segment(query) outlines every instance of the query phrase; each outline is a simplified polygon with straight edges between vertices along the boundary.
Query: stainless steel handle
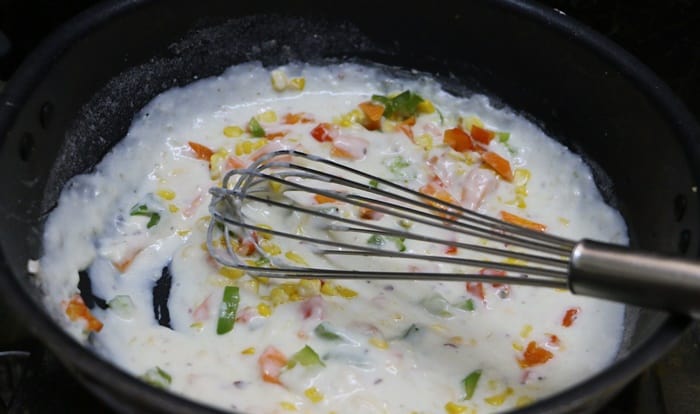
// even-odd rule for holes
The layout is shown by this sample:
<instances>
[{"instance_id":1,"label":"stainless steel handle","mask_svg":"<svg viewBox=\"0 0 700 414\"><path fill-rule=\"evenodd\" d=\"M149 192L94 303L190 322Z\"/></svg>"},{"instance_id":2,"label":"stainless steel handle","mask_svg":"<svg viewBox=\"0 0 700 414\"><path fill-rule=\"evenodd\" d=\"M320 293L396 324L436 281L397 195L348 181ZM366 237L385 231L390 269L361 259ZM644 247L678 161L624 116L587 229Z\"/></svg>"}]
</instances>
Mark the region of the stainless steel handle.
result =
<instances>
[{"instance_id":1,"label":"stainless steel handle","mask_svg":"<svg viewBox=\"0 0 700 414\"><path fill-rule=\"evenodd\" d=\"M573 293L637 305L683 313L700 319L700 261L691 260L652 253L635 251L625 247L587 240L583 240L576 245L572 252L569 273L569 288Z\"/></svg>"}]
</instances>

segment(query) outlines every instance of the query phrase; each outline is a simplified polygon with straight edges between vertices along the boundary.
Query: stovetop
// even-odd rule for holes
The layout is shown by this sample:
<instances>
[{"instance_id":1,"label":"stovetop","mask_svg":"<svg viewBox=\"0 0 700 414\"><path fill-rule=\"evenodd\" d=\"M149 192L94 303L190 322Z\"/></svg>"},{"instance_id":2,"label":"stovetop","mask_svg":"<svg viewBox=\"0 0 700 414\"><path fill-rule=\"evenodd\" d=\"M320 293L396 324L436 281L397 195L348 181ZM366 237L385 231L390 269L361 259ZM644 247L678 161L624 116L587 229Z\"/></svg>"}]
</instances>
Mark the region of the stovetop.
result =
<instances>
[{"instance_id":1,"label":"stovetop","mask_svg":"<svg viewBox=\"0 0 700 414\"><path fill-rule=\"evenodd\" d=\"M619 44L646 64L666 83L700 120L700 0L542 0L538 3L551 6L588 25ZM0 330L0 414L9 413L38 414L112 412L82 387L38 341L30 336L15 322L11 313L0 302L0 320L3 326ZM599 414L700 414L700 326L696 323L685 334L671 352L643 372L602 409ZM24 58L40 40L60 24L95 2L90 0L0 0L0 89Z\"/></svg>"}]
</instances>

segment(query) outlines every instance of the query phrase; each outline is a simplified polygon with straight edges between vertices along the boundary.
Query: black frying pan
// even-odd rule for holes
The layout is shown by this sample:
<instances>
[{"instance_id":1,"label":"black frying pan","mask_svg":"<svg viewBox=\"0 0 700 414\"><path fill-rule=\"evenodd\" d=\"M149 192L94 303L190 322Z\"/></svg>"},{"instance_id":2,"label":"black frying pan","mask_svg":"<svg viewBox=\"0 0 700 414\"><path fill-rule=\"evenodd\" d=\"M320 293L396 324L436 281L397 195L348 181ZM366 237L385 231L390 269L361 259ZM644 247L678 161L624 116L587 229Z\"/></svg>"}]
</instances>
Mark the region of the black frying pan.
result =
<instances>
[{"instance_id":1,"label":"black frying pan","mask_svg":"<svg viewBox=\"0 0 700 414\"><path fill-rule=\"evenodd\" d=\"M63 184L73 175L89 170L126 132L134 113L161 91L221 72L229 65L255 59L272 66L296 59L318 63L350 60L375 62L430 72L444 81L455 94L485 93L537 122L545 131L584 156L594 170L600 189L625 217L634 247L693 256L698 254L698 196L693 189L700 174L700 129L693 118L655 75L619 47L568 18L531 3L508 0L476 0L457 5L419 9L404 5L384 14L356 3L340 5L330 2L233 2L224 0L184 1L150 1L106 2L83 13L49 37L19 68L0 101L0 186L3 196L0 206L0 287L10 305L32 330L85 385L111 406L123 412L217 412L148 386L96 356L65 334L40 305L39 294L26 273L27 259L40 257L42 222L55 203ZM639 373L670 349L691 322L685 317L629 307L627 311L625 342L613 366L568 390L517 412L522 413L592 413Z\"/></svg>"}]
</instances>

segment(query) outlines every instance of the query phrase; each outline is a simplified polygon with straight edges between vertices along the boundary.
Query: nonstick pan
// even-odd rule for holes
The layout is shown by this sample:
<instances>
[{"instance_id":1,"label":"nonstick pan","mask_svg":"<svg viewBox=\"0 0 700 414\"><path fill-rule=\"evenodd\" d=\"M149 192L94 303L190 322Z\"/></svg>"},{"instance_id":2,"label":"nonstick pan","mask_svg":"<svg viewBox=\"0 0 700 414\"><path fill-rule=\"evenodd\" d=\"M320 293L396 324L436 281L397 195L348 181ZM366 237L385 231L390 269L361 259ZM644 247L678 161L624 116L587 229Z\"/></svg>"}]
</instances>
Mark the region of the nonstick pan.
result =
<instances>
[{"instance_id":1,"label":"nonstick pan","mask_svg":"<svg viewBox=\"0 0 700 414\"><path fill-rule=\"evenodd\" d=\"M362 3L340 5L330 2L272 1L262 2L139 0L101 3L77 16L46 39L25 61L8 84L0 100L0 160L2 199L0 206L0 288L10 306L86 387L119 412L216 413L213 409L144 384L76 342L57 325L41 304L41 295L27 272L27 261L41 256L42 225L68 178L90 170L126 132L134 114L159 92L219 73L232 64L255 60L271 66L296 60L317 63L347 61L372 62L429 72L445 82L451 91L459 94L484 93L537 123L544 131L582 155L594 170L596 181L606 197L625 216L633 247L694 257L698 255L698 212L697 179L700 175L700 130L695 120L657 77L631 55L598 34L567 17L536 3L508 0L474 0L439 6L403 7L381 12ZM517 411L521 413L593 413L639 373L667 352L690 324L688 317L627 307L624 343L614 363L602 372L558 394Z\"/></svg>"}]
</instances>

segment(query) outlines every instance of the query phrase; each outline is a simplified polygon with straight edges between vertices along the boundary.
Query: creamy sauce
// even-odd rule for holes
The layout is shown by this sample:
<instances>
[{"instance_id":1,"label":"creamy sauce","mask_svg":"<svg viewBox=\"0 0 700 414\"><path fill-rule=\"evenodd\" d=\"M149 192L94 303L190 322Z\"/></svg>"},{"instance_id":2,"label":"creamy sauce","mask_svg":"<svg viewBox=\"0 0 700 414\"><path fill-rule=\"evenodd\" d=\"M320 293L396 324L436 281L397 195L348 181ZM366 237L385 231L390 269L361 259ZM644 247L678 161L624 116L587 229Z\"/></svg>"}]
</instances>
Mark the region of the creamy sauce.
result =
<instances>
[{"instance_id":1,"label":"creamy sauce","mask_svg":"<svg viewBox=\"0 0 700 414\"><path fill-rule=\"evenodd\" d=\"M242 412L379 413L486 413L521 406L570 386L601 370L614 359L622 334L623 306L550 289L484 284L468 290L462 282L402 282L347 280L328 281L257 279L219 266L203 247L208 223L209 187L218 185L225 170L243 167L265 152L287 148L338 158L364 171L420 189L433 182L463 206L494 216L503 210L546 226L546 231L574 239L582 237L627 244L626 228L620 214L605 204L595 186L591 173L582 160L526 120L509 111L494 109L485 96L462 98L448 94L432 79L393 79L377 69L349 64L325 67L292 64L273 72L255 62L230 68L223 75L162 93L137 115L127 135L89 175L78 176L67 186L47 223L39 274L48 309L73 335L128 372L202 403ZM366 116L357 107L375 94L386 96L409 89L424 99L409 132L388 119L381 119L381 131L365 129ZM507 160L515 176L510 181L481 161L483 151L458 151L444 142L445 130L460 126L468 132L472 124L500 133L486 148ZM236 286L240 296L233 330L217 335L218 316L225 286ZM111 306L89 310L96 320L79 314L77 281L82 270L89 274L94 294ZM314 263L318 257L269 240L270 254ZM252 213L263 223L289 232L304 224L258 211ZM311 130L323 123L331 124L333 139L321 143ZM153 286L167 292L167 308L154 303ZM254 117L267 137L255 137ZM212 153L198 151L192 142L206 146ZM294 124L288 114L302 114Z\"/></svg>"}]
</instances>

